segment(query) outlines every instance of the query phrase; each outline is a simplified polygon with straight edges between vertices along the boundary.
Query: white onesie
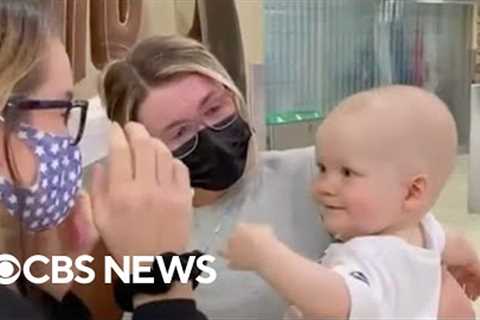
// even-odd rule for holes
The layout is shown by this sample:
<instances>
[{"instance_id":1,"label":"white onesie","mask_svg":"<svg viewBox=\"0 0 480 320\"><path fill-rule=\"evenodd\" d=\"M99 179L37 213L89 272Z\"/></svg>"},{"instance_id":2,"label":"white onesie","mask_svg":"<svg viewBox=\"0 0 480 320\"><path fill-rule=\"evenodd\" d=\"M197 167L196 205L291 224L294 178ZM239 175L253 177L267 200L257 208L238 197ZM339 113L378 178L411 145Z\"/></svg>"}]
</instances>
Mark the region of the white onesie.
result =
<instances>
[{"instance_id":1,"label":"white onesie","mask_svg":"<svg viewBox=\"0 0 480 320\"><path fill-rule=\"evenodd\" d=\"M432 214L428 213L421 223L424 230L426 248L422 248L411 245L402 239L394 236L369 236L357 237L344 243L336 243L329 246L321 260L321 264L332 269L340 274L344 279L349 291L351 301L349 319L436 319L438 314L441 283L441 254L445 245L445 232L439 223ZM288 318L292 318L294 311L290 309ZM328 299L328 297L319 297L319 299Z\"/></svg>"}]
</instances>

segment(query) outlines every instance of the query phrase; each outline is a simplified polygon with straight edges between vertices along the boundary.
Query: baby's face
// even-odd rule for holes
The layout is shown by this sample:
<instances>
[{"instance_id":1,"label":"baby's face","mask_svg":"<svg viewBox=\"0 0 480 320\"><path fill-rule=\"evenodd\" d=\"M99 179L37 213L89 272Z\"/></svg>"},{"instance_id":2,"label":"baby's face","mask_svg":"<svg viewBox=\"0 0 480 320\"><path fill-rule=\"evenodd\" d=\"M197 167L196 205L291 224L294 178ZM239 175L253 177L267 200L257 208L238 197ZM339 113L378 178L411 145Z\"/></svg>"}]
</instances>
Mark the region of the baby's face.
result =
<instances>
[{"instance_id":1,"label":"baby's face","mask_svg":"<svg viewBox=\"0 0 480 320\"><path fill-rule=\"evenodd\" d=\"M340 116L333 119L327 119L320 128L317 135L317 162L319 169L319 174L314 183L312 190L314 197L324 208L321 212L324 224L329 232L343 240L351 239L352 237L379 233L393 226L400 221L402 210L402 201L406 195L407 189L402 186L402 180L394 163L386 155L392 147L384 142L385 139L380 139L374 122L369 125L368 121L359 122L353 116Z\"/></svg>"}]
</instances>

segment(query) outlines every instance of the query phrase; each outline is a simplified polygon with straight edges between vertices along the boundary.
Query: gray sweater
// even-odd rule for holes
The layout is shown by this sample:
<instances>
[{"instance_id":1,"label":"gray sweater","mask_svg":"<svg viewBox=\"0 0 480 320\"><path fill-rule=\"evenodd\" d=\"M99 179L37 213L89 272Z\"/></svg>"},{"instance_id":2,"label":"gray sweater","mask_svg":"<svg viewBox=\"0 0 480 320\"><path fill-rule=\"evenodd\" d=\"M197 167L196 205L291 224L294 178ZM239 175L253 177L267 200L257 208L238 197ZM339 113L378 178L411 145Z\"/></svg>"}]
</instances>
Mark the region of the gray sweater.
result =
<instances>
[{"instance_id":1,"label":"gray sweater","mask_svg":"<svg viewBox=\"0 0 480 320\"><path fill-rule=\"evenodd\" d=\"M218 256L218 250L222 248L233 226L238 222L247 222L268 224L273 227L278 238L297 252L313 259L318 259L331 240L328 234L321 226L318 207L312 200L310 189L316 170L314 148L304 148L285 151L270 151L261 153L255 173L246 177L223 198L212 206L197 208L195 212L195 222L192 247L203 250L208 246L209 252L218 258L211 266L217 271L217 279L212 285L199 285L195 295L199 309L211 319L281 319L287 304L259 277L253 273L233 271L226 268L224 260Z\"/></svg>"}]
</instances>

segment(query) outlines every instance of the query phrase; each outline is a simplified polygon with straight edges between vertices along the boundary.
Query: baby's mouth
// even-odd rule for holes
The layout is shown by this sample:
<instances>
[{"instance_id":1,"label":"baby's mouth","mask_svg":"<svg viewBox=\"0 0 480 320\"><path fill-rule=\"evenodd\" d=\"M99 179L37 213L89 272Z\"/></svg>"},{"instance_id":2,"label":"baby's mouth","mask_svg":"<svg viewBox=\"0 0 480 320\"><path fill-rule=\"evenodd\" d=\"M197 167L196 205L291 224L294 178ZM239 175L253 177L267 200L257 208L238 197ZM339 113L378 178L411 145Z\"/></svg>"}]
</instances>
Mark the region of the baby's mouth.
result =
<instances>
[{"instance_id":1,"label":"baby's mouth","mask_svg":"<svg viewBox=\"0 0 480 320\"><path fill-rule=\"evenodd\" d=\"M330 205L324 204L324 207L328 210L344 210L345 208L340 206L332 205Z\"/></svg>"}]
</instances>

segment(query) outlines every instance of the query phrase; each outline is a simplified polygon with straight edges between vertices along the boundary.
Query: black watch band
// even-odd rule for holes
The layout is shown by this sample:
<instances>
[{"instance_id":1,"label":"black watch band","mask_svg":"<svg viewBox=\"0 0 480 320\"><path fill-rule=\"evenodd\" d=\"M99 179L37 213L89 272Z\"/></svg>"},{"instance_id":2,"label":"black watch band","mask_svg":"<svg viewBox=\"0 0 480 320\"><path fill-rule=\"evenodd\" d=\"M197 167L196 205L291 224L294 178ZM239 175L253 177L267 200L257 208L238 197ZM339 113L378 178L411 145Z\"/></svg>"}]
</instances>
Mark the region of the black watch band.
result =
<instances>
[{"instance_id":1,"label":"black watch band","mask_svg":"<svg viewBox=\"0 0 480 320\"><path fill-rule=\"evenodd\" d=\"M130 274L129 283L125 283L117 278L114 283L114 296L117 303L122 310L132 312L133 310L133 297L137 294L165 294L170 290L174 281L181 281L177 273L174 274L171 283L165 283L157 261L155 260L152 265L150 272L142 273L142 276L152 277L154 279L154 283L146 284L133 283L133 275ZM198 285L198 281L195 279L203 272L197 267L196 260L204 254L198 250L194 250L194 251L179 255L173 252L169 252L159 255L162 259L167 270L168 270L174 256L179 256L183 270L184 270L188 263L190 257L195 257L195 262L193 265L189 278L192 283L192 288L195 289Z\"/></svg>"}]
</instances>

